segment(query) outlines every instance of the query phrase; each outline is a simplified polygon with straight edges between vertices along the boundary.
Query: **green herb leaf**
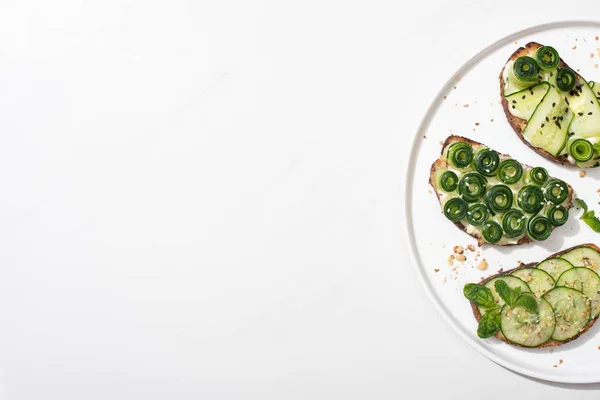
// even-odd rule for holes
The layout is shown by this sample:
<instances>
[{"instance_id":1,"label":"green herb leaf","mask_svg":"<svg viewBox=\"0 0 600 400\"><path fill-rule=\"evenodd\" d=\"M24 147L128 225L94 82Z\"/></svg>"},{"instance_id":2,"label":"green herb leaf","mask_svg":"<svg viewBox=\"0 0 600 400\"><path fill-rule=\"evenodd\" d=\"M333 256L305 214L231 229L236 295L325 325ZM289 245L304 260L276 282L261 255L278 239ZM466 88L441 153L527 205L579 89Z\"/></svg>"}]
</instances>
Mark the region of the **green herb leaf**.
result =
<instances>
[{"instance_id":1,"label":"green herb leaf","mask_svg":"<svg viewBox=\"0 0 600 400\"><path fill-rule=\"evenodd\" d=\"M515 306L522 306L524 307L531 312L536 313L538 312L538 305L534 295L531 293L523 293L517 300L515 303Z\"/></svg>"},{"instance_id":2,"label":"green herb leaf","mask_svg":"<svg viewBox=\"0 0 600 400\"><path fill-rule=\"evenodd\" d=\"M497 280L494 285L496 290L499 295L504 301L507 304L512 308L521 294L521 287L514 288L516 289L511 289L505 281Z\"/></svg>"},{"instance_id":3,"label":"green herb leaf","mask_svg":"<svg viewBox=\"0 0 600 400\"><path fill-rule=\"evenodd\" d=\"M486 287L482 285L471 283L464 286L463 292L464 296L469 300L473 302L477 305L487 310L498 308L495 302L492 294L490 290Z\"/></svg>"},{"instance_id":4,"label":"green herb leaf","mask_svg":"<svg viewBox=\"0 0 600 400\"><path fill-rule=\"evenodd\" d=\"M500 328L501 320L500 316L500 312L498 308L488 312L482 317L480 321L478 326L477 333L480 338L488 338L494 335Z\"/></svg>"},{"instance_id":5,"label":"green herb leaf","mask_svg":"<svg viewBox=\"0 0 600 400\"><path fill-rule=\"evenodd\" d=\"M577 198L575 201L576 205L582 209L583 213L580 218L583 221L591 228L596 232L600 233L600 220L595 214L594 210L588 210L587 204L581 199Z\"/></svg>"}]
</instances>

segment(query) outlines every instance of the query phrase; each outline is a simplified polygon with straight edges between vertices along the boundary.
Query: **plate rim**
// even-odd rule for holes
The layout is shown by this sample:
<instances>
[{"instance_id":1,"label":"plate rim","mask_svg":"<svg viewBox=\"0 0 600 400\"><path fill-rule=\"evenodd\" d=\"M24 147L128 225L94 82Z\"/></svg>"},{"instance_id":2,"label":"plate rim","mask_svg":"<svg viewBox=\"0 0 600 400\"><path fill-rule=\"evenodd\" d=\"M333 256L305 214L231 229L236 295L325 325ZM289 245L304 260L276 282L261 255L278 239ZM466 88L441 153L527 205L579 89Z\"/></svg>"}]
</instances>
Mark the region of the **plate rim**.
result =
<instances>
[{"instance_id":1,"label":"plate rim","mask_svg":"<svg viewBox=\"0 0 600 400\"><path fill-rule=\"evenodd\" d=\"M481 50L464 63L451 75L432 101L422 117L412 141L409 155L404 164L405 169L402 199L404 203L404 235L408 239L410 260L429 299L433 304L437 312L465 342L480 353L497 364L521 375L550 382L578 384L600 383L600 378L579 377L575 376L563 377L532 371L495 354L486 348L482 343L472 339L454 319L450 312L446 311L441 300L434 292L425 275L425 271L416 247L412 215L412 201L410 197L413 191L415 172L411 166L415 165L418 154L424 139L424 135L443 100L443 96L454 86L454 76L463 76L468 72L490 53L524 36L532 34L560 28L577 27L593 27L600 28L600 21L594 20L570 19L535 25L509 34L497 40Z\"/></svg>"}]
</instances>

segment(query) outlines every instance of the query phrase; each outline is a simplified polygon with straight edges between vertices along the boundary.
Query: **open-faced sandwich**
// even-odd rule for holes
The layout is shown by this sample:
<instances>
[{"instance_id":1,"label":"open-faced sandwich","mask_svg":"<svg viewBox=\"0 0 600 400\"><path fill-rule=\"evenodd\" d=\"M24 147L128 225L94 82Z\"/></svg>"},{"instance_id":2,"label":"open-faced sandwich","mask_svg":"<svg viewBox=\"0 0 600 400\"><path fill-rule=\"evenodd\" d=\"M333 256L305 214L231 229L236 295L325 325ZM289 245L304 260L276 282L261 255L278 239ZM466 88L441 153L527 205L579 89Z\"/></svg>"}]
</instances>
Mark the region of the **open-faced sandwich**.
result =
<instances>
[{"instance_id":1,"label":"open-faced sandwich","mask_svg":"<svg viewBox=\"0 0 600 400\"><path fill-rule=\"evenodd\" d=\"M445 216L460 229L478 239L479 244L514 245L546 240L551 234L554 228L565 224L568 219L573 197L572 187L561 180L548 176L548 172L542 167L532 168L513 159L508 155L499 153L482 144L463 137L453 135L447 138L443 146L440 158L431 165L429 182L434 189Z\"/></svg>"},{"instance_id":2,"label":"open-faced sandwich","mask_svg":"<svg viewBox=\"0 0 600 400\"><path fill-rule=\"evenodd\" d=\"M600 266L600 248L593 244L582 244L554 254L539 263L522 264L516 268L493 275L476 284L472 283L465 285L463 292L465 296L471 303L473 313L479 324L477 331L478 337L485 338L493 336L509 344L526 347L540 347L558 346L578 338L593 326L600 312L600 278L598 274Z\"/></svg>"},{"instance_id":3,"label":"open-faced sandwich","mask_svg":"<svg viewBox=\"0 0 600 400\"><path fill-rule=\"evenodd\" d=\"M593 82L588 82L561 59L557 51L552 47L531 42L516 50L510 57L500 73L500 83L501 99L505 114L511 126L522 141L536 152L553 161L564 164L572 164L582 168L600 166L600 104L597 97L600 96L600 85Z\"/></svg>"}]
</instances>

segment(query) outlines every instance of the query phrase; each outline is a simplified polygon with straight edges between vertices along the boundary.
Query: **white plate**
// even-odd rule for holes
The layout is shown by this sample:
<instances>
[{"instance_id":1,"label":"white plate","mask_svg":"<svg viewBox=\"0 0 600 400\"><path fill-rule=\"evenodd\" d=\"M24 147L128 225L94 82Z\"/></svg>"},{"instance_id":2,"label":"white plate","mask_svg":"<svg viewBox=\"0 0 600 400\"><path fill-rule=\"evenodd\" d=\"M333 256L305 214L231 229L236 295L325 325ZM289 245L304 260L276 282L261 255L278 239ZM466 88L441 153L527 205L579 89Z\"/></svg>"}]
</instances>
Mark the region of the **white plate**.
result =
<instances>
[{"instance_id":1,"label":"white plate","mask_svg":"<svg viewBox=\"0 0 600 400\"><path fill-rule=\"evenodd\" d=\"M501 268L514 268L519 261L528 262L539 260L561 249L585 242L600 242L600 236L578 220L579 211L573 208L568 224L554 231L550 239L542 243L511 247L483 246L480 259L485 258L489 264L487 271L480 271L475 268L474 254L467 251L468 259L464 264L454 263L458 267L454 272L446 263L454 245L476 244L476 240L455 228L442 214L437 200L428 183L428 174L431 163L438 158L442 141L451 133L471 138L530 165L546 167L549 173L570 183L578 194L592 207L599 209L600 169L588 170L585 178L580 177L578 169L559 166L541 157L525 146L514 133L506 120L500 103L498 77L503 64L516 48L530 41L552 45L570 66L576 69L588 80L600 80L600 42L595 39L600 33L600 22L574 21L549 24L532 28L516 33L493 44L476 55L453 75L431 105L421 124L408 161L405 198L406 226L414 264L430 297L442 315L462 338L484 355L501 365L528 376L551 381L573 383L600 382L600 324L596 324L591 330L575 341L553 349L522 349L508 345L496 339L480 340L476 334L476 323L467 300L462 296L462 289L465 284L497 272Z\"/></svg>"}]
</instances>

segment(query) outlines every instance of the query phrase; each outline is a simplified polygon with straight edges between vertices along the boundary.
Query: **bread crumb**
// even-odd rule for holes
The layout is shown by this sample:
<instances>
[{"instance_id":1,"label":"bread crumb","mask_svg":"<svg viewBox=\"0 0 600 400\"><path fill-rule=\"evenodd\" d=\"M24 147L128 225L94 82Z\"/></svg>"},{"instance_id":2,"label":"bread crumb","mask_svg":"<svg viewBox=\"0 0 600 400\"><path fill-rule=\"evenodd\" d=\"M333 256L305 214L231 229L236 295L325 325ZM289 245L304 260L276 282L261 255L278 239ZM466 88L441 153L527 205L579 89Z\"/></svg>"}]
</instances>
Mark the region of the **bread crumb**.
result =
<instances>
[{"instance_id":1,"label":"bread crumb","mask_svg":"<svg viewBox=\"0 0 600 400\"><path fill-rule=\"evenodd\" d=\"M589 58L593 58L594 56L594 54L592 53L590 53Z\"/></svg>"},{"instance_id":2,"label":"bread crumb","mask_svg":"<svg viewBox=\"0 0 600 400\"><path fill-rule=\"evenodd\" d=\"M572 50L573 48L573 50L577 49L577 46L575 46L577 45L573 46Z\"/></svg>"},{"instance_id":3,"label":"bread crumb","mask_svg":"<svg viewBox=\"0 0 600 400\"><path fill-rule=\"evenodd\" d=\"M459 79L460 81L460 77L461 78L458 74L455 79L458 81Z\"/></svg>"},{"instance_id":4,"label":"bread crumb","mask_svg":"<svg viewBox=\"0 0 600 400\"><path fill-rule=\"evenodd\" d=\"M447 282L447 278L445 276L443 279L442 277L442 282L443 284Z\"/></svg>"},{"instance_id":5,"label":"bread crumb","mask_svg":"<svg viewBox=\"0 0 600 400\"><path fill-rule=\"evenodd\" d=\"M553 368L557 368L557 365L555 364L554 363Z\"/></svg>"},{"instance_id":6,"label":"bread crumb","mask_svg":"<svg viewBox=\"0 0 600 400\"><path fill-rule=\"evenodd\" d=\"M579 68L575 71L580 72L580 69Z\"/></svg>"},{"instance_id":7,"label":"bread crumb","mask_svg":"<svg viewBox=\"0 0 600 400\"><path fill-rule=\"evenodd\" d=\"M464 104L463 107L465 108L469 108L469 104Z\"/></svg>"},{"instance_id":8,"label":"bread crumb","mask_svg":"<svg viewBox=\"0 0 600 400\"><path fill-rule=\"evenodd\" d=\"M439 272L439 269L434 269L435 274L436 273Z\"/></svg>"},{"instance_id":9,"label":"bread crumb","mask_svg":"<svg viewBox=\"0 0 600 400\"><path fill-rule=\"evenodd\" d=\"M434 193L429 189L428 192L430 194Z\"/></svg>"},{"instance_id":10,"label":"bread crumb","mask_svg":"<svg viewBox=\"0 0 600 400\"><path fill-rule=\"evenodd\" d=\"M427 139L427 136L425 135L422 136L424 137L422 138Z\"/></svg>"},{"instance_id":11,"label":"bread crumb","mask_svg":"<svg viewBox=\"0 0 600 400\"><path fill-rule=\"evenodd\" d=\"M447 97L448 96L443 96L444 101Z\"/></svg>"},{"instance_id":12,"label":"bread crumb","mask_svg":"<svg viewBox=\"0 0 600 400\"><path fill-rule=\"evenodd\" d=\"M586 176L586 171L583 171L583 170L579 172L579 177L583 178L584 177Z\"/></svg>"},{"instance_id":13,"label":"bread crumb","mask_svg":"<svg viewBox=\"0 0 600 400\"><path fill-rule=\"evenodd\" d=\"M600 346L598 346L598 350L600 350Z\"/></svg>"},{"instance_id":14,"label":"bread crumb","mask_svg":"<svg viewBox=\"0 0 600 400\"><path fill-rule=\"evenodd\" d=\"M447 261L447 263L449 266L453 265L455 256L451 254L448 258Z\"/></svg>"},{"instance_id":15,"label":"bread crumb","mask_svg":"<svg viewBox=\"0 0 600 400\"><path fill-rule=\"evenodd\" d=\"M476 268L479 270L483 270L482 271L487 269L488 265L487 261L484 258L477 266Z\"/></svg>"},{"instance_id":16,"label":"bread crumb","mask_svg":"<svg viewBox=\"0 0 600 400\"><path fill-rule=\"evenodd\" d=\"M595 40L598 41L599 39L598 35L597 37L596 35Z\"/></svg>"},{"instance_id":17,"label":"bread crumb","mask_svg":"<svg viewBox=\"0 0 600 400\"><path fill-rule=\"evenodd\" d=\"M490 122L494 122L494 121L493 117L491 120L490 118Z\"/></svg>"},{"instance_id":18,"label":"bread crumb","mask_svg":"<svg viewBox=\"0 0 600 400\"><path fill-rule=\"evenodd\" d=\"M478 122L476 122L475 125L478 126L481 124Z\"/></svg>"},{"instance_id":19,"label":"bread crumb","mask_svg":"<svg viewBox=\"0 0 600 400\"><path fill-rule=\"evenodd\" d=\"M514 44L518 44L518 41L515 41Z\"/></svg>"},{"instance_id":20,"label":"bread crumb","mask_svg":"<svg viewBox=\"0 0 600 400\"><path fill-rule=\"evenodd\" d=\"M598 64L594 64L594 68L597 69L599 68L599 65Z\"/></svg>"},{"instance_id":21,"label":"bread crumb","mask_svg":"<svg viewBox=\"0 0 600 400\"><path fill-rule=\"evenodd\" d=\"M549 351L550 353L554 353L554 349L551 348Z\"/></svg>"},{"instance_id":22,"label":"bread crumb","mask_svg":"<svg viewBox=\"0 0 600 400\"><path fill-rule=\"evenodd\" d=\"M463 254L464 250L464 248L463 247L459 245L455 245L453 248L454 253L457 254Z\"/></svg>"},{"instance_id":23,"label":"bread crumb","mask_svg":"<svg viewBox=\"0 0 600 400\"><path fill-rule=\"evenodd\" d=\"M455 86L452 88L455 90L458 88Z\"/></svg>"},{"instance_id":24,"label":"bread crumb","mask_svg":"<svg viewBox=\"0 0 600 400\"><path fill-rule=\"evenodd\" d=\"M455 257L456 260L462 262L463 262L467 259L466 258L463 254L457 254Z\"/></svg>"},{"instance_id":25,"label":"bread crumb","mask_svg":"<svg viewBox=\"0 0 600 400\"><path fill-rule=\"evenodd\" d=\"M443 146L444 144L444 142L440 140L439 143L439 144Z\"/></svg>"},{"instance_id":26,"label":"bread crumb","mask_svg":"<svg viewBox=\"0 0 600 400\"><path fill-rule=\"evenodd\" d=\"M470 243L467 247L467 249L471 251L472 252L476 251L475 250L475 246L471 244Z\"/></svg>"},{"instance_id":27,"label":"bread crumb","mask_svg":"<svg viewBox=\"0 0 600 400\"><path fill-rule=\"evenodd\" d=\"M559 361L559 365L563 363L563 359L560 359Z\"/></svg>"}]
</instances>

